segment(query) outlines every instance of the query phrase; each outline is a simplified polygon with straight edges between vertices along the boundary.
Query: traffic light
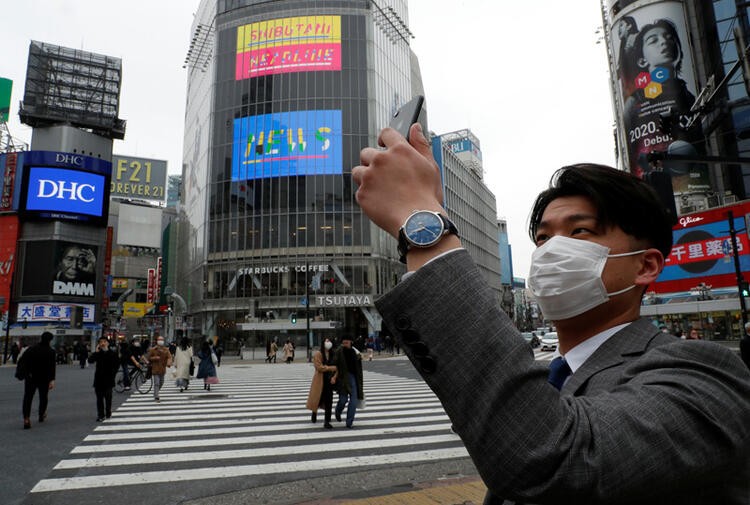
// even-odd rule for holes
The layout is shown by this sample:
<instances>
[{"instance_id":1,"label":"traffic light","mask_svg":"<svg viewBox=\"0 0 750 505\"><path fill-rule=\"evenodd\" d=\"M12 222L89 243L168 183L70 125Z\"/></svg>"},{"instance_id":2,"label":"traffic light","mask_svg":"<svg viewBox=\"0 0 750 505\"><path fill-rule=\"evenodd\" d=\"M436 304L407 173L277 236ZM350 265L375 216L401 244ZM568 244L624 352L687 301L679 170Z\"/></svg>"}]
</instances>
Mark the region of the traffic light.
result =
<instances>
[{"instance_id":1,"label":"traffic light","mask_svg":"<svg viewBox=\"0 0 750 505\"><path fill-rule=\"evenodd\" d=\"M70 306L70 327L73 328L78 329L82 328L83 318L83 307L76 305Z\"/></svg>"},{"instance_id":2,"label":"traffic light","mask_svg":"<svg viewBox=\"0 0 750 505\"><path fill-rule=\"evenodd\" d=\"M742 281L741 283L742 297L746 297L750 296L750 291L749 286L747 281Z\"/></svg>"},{"instance_id":3,"label":"traffic light","mask_svg":"<svg viewBox=\"0 0 750 505\"><path fill-rule=\"evenodd\" d=\"M292 324L296 324L297 320L297 316L296 312L292 312L290 315L290 321Z\"/></svg>"},{"instance_id":4,"label":"traffic light","mask_svg":"<svg viewBox=\"0 0 750 505\"><path fill-rule=\"evenodd\" d=\"M331 284L331 285L335 284L336 280L335 278L321 278L321 284Z\"/></svg>"}]
</instances>

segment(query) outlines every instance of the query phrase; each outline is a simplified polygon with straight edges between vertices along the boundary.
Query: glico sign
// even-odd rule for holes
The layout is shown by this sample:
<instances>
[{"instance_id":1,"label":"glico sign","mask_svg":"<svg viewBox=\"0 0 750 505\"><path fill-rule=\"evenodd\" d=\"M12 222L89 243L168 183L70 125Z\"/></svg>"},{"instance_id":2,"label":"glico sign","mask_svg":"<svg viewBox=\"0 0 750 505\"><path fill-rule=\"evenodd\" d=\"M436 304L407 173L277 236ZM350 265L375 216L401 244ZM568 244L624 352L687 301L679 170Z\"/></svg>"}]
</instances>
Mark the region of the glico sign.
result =
<instances>
[{"instance_id":1,"label":"glico sign","mask_svg":"<svg viewBox=\"0 0 750 505\"><path fill-rule=\"evenodd\" d=\"M84 221L106 222L107 217L109 196L109 179L111 172L111 163L98 159L68 153L38 152L32 151L25 156L24 161L23 183L21 209L29 217Z\"/></svg>"}]
</instances>

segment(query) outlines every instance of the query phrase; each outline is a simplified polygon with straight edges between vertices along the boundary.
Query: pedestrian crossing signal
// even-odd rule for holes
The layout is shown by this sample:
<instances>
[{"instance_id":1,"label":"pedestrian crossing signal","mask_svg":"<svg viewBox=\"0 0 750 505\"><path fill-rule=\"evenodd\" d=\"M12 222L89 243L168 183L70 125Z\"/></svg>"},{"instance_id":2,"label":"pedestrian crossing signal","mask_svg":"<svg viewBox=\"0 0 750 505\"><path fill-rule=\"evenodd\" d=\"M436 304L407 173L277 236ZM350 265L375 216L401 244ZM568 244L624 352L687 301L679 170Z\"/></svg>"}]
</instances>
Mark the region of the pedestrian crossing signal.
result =
<instances>
[{"instance_id":1,"label":"pedestrian crossing signal","mask_svg":"<svg viewBox=\"0 0 750 505\"><path fill-rule=\"evenodd\" d=\"M296 324L297 320L297 314L293 312L293 313L290 314L290 321L292 324Z\"/></svg>"},{"instance_id":2,"label":"pedestrian crossing signal","mask_svg":"<svg viewBox=\"0 0 750 505\"><path fill-rule=\"evenodd\" d=\"M742 295L743 297L747 297L750 296L750 290L748 284L748 282L743 282L741 283Z\"/></svg>"}]
</instances>

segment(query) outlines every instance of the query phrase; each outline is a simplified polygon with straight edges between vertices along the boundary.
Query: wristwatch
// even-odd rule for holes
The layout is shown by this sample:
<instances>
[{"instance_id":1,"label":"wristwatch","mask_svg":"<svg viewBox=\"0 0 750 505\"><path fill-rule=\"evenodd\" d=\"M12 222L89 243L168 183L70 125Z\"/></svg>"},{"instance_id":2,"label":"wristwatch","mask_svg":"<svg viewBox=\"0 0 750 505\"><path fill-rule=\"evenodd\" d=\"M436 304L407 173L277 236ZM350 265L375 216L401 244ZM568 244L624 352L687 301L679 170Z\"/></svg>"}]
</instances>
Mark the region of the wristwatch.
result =
<instances>
[{"instance_id":1,"label":"wristwatch","mask_svg":"<svg viewBox=\"0 0 750 505\"><path fill-rule=\"evenodd\" d=\"M452 234L458 235L458 230L452 221L445 216L436 212L423 210L413 212L405 221L399 231L398 244L399 259L402 263L406 263L406 255L411 248L428 248L437 244L445 235Z\"/></svg>"}]
</instances>

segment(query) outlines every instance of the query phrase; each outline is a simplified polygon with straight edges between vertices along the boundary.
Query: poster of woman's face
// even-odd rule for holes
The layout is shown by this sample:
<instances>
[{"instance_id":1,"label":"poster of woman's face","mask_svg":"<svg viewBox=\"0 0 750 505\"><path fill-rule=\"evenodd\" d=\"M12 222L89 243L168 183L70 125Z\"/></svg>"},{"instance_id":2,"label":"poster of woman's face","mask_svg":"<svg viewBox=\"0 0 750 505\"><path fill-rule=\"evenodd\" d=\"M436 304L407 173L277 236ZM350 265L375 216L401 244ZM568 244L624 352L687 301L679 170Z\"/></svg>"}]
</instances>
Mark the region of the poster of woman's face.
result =
<instances>
[{"instance_id":1,"label":"poster of woman's face","mask_svg":"<svg viewBox=\"0 0 750 505\"><path fill-rule=\"evenodd\" d=\"M641 176L651 170L647 157L653 150L684 155L699 155L705 153L704 138L699 121L691 121L697 88L692 55L687 43L688 37L684 6L678 2L662 2L621 13L610 30L617 74L619 83L618 98L622 113L623 139L627 148L629 168L632 173ZM665 163L665 168L671 172L675 193L702 191L710 189L707 169L703 163ZM668 128L663 128L665 115L671 117Z\"/></svg>"}]
</instances>

